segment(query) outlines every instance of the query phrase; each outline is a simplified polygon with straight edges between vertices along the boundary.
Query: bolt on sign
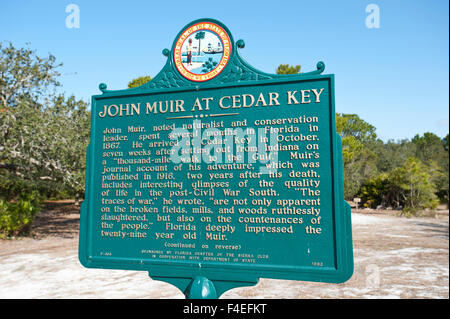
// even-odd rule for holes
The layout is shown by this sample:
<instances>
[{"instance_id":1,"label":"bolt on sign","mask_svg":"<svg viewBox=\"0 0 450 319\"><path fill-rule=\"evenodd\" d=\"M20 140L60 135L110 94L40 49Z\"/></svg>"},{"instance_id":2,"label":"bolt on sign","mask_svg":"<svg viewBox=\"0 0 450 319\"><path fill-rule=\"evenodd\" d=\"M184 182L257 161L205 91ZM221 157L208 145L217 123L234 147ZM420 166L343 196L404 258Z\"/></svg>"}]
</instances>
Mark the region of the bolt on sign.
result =
<instances>
[{"instance_id":1,"label":"bolt on sign","mask_svg":"<svg viewBox=\"0 0 450 319\"><path fill-rule=\"evenodd\" d=\"M268 74L253 68L241 57L239 51L244 48L244 40L235 41L225 25L213 19L201 19L188 24L176 37L171 48L161 52L168 58L165 66L151 81L136 88L121 90L108 90L105 84L100 84L101 94L92 97L91 141L87 150L86 195L82 206L79 245L79 260L85 267L148 271L150 278L171 283L183 291L188 298L216 298L231 288L256 284L259 277L337 283L347 281L353 273L353 258L350 209L343 196L343 171L341 142L335 128L334 75L322 75L325 67L323 62L317 63L317 69L311 72L292 75Z\"/></svg>"}]
</instances>

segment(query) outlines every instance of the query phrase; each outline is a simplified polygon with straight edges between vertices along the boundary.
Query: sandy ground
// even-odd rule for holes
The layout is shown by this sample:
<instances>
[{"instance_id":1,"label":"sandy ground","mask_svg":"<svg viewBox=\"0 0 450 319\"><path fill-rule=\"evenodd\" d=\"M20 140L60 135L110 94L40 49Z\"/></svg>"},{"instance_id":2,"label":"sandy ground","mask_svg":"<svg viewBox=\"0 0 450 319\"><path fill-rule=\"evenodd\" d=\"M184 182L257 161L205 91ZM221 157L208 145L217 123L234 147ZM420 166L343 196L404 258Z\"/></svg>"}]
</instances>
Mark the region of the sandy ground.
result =
<instances>
[{"instance_id":1,"label":"sandy ground","mask_svg":"<svg viewBox=\"0 0 450 319\"><path fill-rule=\"evenodd\" d=\"M352 213L355 271L353 277L344 284L331 284L267 279L261 279L256 286L233 289L222 295L222 299L233 298L245 299L262 298L285 298L290 299L317 298L449 298L449 227L448 210L434 217L407 218L395 216L393 213L367 212ZM0 240L0 298L49 298L53 299L68 298L148 298L152 299L165 298L184 298L183 294L176 288L166 283L150 279L146 272L114 270L88 269L81 266L77 259L79 214L78 208L70 203L65 203L63 209L59 205L50 206L39 215L33 227L33 237L5 240Z\"/></svg>"}]
</instances>

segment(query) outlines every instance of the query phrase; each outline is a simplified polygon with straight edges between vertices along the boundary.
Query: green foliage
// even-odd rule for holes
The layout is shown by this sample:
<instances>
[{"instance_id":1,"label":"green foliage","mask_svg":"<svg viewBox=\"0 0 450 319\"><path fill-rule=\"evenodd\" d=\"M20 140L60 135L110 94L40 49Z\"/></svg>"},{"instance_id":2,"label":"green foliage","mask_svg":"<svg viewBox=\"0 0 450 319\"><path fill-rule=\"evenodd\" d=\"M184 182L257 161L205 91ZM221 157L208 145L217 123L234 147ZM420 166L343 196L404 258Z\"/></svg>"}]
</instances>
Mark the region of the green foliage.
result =
<instances>
[{"instance_id":1,"label":"green foliage","mask_svg":"<svg viewBox=\"0 0 450 319\"><path fill-rule=\"evenodd\" d=\"M372 144L376 141L375 127L361 119L355 114L338 114L336 116L336 126L337 132L341 137L342 141L344 170L344 194L345 198L350 199L355 198L364 182L373 177L378 173L376 162L377 156L372 150Z\"/></svg>"},{"instance_id":2,"label":"green foliage","mask_svg":"<svg viewBox=\"0 0 450 319\"><path fill-rule=\"evenodd\" d=\"M447 134L446 137L443 138L442 141L444 149L447 152L449 152L449 134Z\"/></svg>"},{"instance_id":3,"label":"green foliage","mask_svg":"<svg viewBox=\"0 0 450 319\"><path fill-rule=\"evenodd\" d=\"M356 197L361 197L363 206L375 208L380 205L395 208L402 207L405 213L412 214L420 210L436 208L439 201L448 203L449 191L449 172L448 137L441 139L433 133L426 133L422 136L417 135L410 140L390 141L385 143L377 138L374 126L364 121L355 114L336 114L336 129L342 140L343 150L344 176L344 197L350 200Z\"/></svg>"},{"instance_id":4,"label":"green foliage","mask_svg":"<svg viewBox=\"0 0 450 319\"><path fill-rule=\"evenodd\" d=\"M392 184L388 173L382 173L377 176L371 178L366 181L362 187L359 195L365 207L375 208L380 205L388 207L388 206L396 208L399 206L399 202L396 191L396 186Z\"/></svg>"},{"instance_id":5,"label":"green foliage","mask_svg":"<svg viewBox=\"0 0 450 319\"><path fill-rule=\"evenodd\" d=\"M437 207L438 201L436 194L436 186L431 175L427 170L427 166L418 159L414 157L410 157L401 166L394 168L390 173L382 173L375 177L368 180L361 188L360 196L365 207L375 208L379 205L386 207L401 208L410 215L424 209L433 209Z\"/></svg>"},{"instance_id":6,"label":"green foliage","mask_svg":"<svg viewBox=\"0 0 450 319\"><path fill-rule=\"evenodd\" d=\"M410 212L415 212L422 209L433 209L437 207L438 203L437 195L435 195L436 187L432 181L431 175L427 171L427 167L418 158L410 157L402 166L394 169L390 175L391 182L399 187L401 202L406 210Z\"/></svg>"},{"instance_id":7,"label":"green foliage","mask_svg":"<svg viewBox=\"0 0 450 319\"><path fill-rule=\"evenodd\" d=\"M276 70L276 74L296 74L300 73L301 66L300 65L292 66L288 65L290 64L280 64Z\"/></svg>"},{"instance_id":8,"label":"green foliage","mask_svg":"<svg viewBox=\"0 0 450 319\"><path fill-rule=\"evenodd\" d=\"M143 85L151 80L151 77L149 76L143 76L136 78L132 80L128 83L128 88L133 88L138 87L142 85Z\"/></svg>"},{"instance_id":9,"label":"green foliage","mask_svg":"<svg viewBox=\"0 0 450 319\"><path fill-rule=\"evenodd\" d=\"M446 154L443 141L439 137L432 133L426 132L423 136L417 135L414 136L411 141L415 148L415 156L420 160L425 163L426 163L432 160L443 161L446 156L447 158L447 152Z\"/></svg>"},{"instance_id":10,"label":"green foliage","mask_svg":"<svg viewBox=\"0 0 450 319\"><path fill-rule=\"evenodd\" d=\"M6 238L19 235L26 234L29 230L35 216L40 208L40 201L36 193L32 193L31 195L22 195L18 201L14 202L10 202L0 199L0 238Z\"/></svg>"},{"instance_id":11,"label":"green foliage","mask_svg":"<svg viewBox=\"0 0 450 319\"><path fill-rule=\"evenodd\" d=\"M89 140L90 112L87 111L87 103L75 99L74 95L67 98L62 94L56 94L54 90L59 84L56 77L60 74L54 69L60 66L55 64L55 58L51 55L47 58L40 58L34 51L27 49L15 49L10 43L9 46L0 45L0 95L1 99L0 114L0 193L3 198L10 199L17 198L17 193L39 191L42 196L53 196L65 192L72 194L83 193L84 189L85 152Z\"/></svg>"},{"instance_id":12,"label":"green foliage","mask_svg":"<svg viewBox=\"0 0 450 319\"><path fill-rule=\"evenodd\" d=\"M36 55L35 51L28 48L23 48L17 49L10 43L8 44L0 42L0 108L16 107L25 100L32 105L36 105L46 93L52 89L52 87L61 85L56 79L60 74L56 69L63 64L56 64L56 58L50 54L47 58L42 58Z\"/></svg>"},{"instance_id":13,"label":"green foliage","mask_svg":"<svg viewBox=\"0 0 450 319\"><path fill-rule=\"evenodd\" d=\"M380 140L376 141L372 146L373 151L377 154L377 167L378 171L383 172L390 172L395 168L400 166L410 157L415 157L415 147L409 140L405 139L397 142L390 140L385 143Z\"/></svg>"},{"instance_id":14,"label":"green foliage","mask_svg":"<svg viewBox=\"0 0 450 319\"><path fill-rule=\"evenodd\" d=\"M442 139L432 133L426 132L423 136L415 135L411 141L415 148L415 157L425 164L428 172L432 181L437 187L437 194L442 202L448 201L449 191L449 162L448 139L448 135Z\"/></svg>"},{"instance_id":15,"label":"green foliage","mask_svg":"<svg viewBox=\"0 0 450 319\"><path fill-rule=\"evenodd\" d=\"M372 125L368 123L361 119L358 115L354 114L344 114L336 113L336 129L341 138L349 137L349 136L353 137L360 142L364 144L375 141L377 136L375 132L376 128Z\"/></svg>"}]
</instances>

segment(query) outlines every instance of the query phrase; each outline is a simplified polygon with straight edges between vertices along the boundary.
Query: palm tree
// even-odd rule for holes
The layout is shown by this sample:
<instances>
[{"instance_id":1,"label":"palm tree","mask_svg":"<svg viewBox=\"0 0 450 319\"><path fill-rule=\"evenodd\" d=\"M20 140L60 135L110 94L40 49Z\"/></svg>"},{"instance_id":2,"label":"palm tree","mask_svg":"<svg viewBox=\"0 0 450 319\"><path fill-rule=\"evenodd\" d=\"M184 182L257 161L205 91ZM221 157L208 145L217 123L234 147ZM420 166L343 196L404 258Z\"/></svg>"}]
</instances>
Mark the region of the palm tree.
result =
<instances>
[{"instance_id":1,"label":"palm tree","mask_svg":"<svg viewBox=\"0 0 450 319\"><path fill-rule=\"evenodd\" d=\"M204 31L200 31L196 33L195 38L196 39L200 40L199 41L198 51L198 55L200 55L200 47L201 39L204 39L205 37L205 33Z\"/></svg>"}]
</instances>

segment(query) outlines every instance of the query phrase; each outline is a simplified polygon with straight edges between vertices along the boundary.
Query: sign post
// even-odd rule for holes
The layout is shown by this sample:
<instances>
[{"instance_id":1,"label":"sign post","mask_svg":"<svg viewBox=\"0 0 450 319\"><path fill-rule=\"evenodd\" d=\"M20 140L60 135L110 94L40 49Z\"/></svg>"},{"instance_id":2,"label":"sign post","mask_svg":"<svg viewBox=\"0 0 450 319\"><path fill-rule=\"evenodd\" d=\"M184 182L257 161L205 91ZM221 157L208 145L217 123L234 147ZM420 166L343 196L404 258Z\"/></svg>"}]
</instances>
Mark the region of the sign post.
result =
<instances>
[{"instance_id":1,"label":"sign post","mask_svg":"<svg viewBox=\"0 0 450 319\"><path fill-rule=\"evenodd\" d=\"M110 91L105 84L100 84L101 95L92 96L91 140L87 152L86 190L80 219L79 260L85 267L148 271L150 277L173 284L189 298L217 298L230 288L255 285L260 277L338 283L348 280L353 272L353 259L350 206L344 201L341 142L335 128L334 75L322 75L325 65L319 61L316 71L292 75L267 74L251 67L238 53L244 46L243 39L235 42L227 27L214 19L201 19L188 24L176 37L171 49L163 49L167 62L158 75L148 83L133 89Z\"/></svg>"}]
</instances>

